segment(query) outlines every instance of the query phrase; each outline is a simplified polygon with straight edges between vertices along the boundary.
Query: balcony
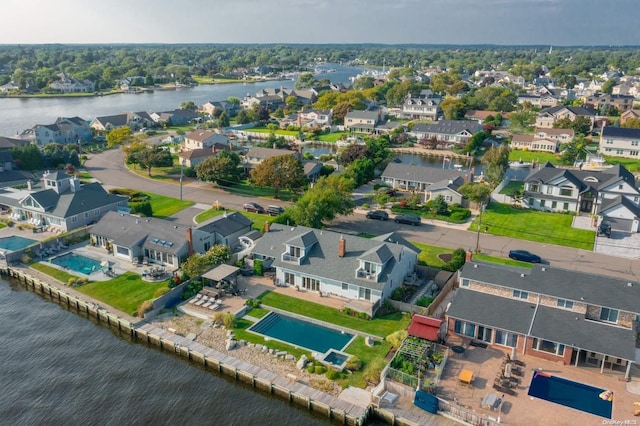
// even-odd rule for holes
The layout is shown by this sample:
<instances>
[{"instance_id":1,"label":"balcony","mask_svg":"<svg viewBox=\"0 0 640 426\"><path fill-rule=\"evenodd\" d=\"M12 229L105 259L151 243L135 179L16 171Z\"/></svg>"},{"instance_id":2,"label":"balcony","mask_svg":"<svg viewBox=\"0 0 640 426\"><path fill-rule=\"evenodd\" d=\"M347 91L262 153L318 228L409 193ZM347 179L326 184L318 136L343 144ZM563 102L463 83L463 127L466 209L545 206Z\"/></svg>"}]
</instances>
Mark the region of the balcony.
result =
<instances>
[{"instance_id":1,"label":"balcony","mask_svg":"<svg viewBox=\"0 0 640 426\"><path fill-rule=\"evenodd\" d=\"M301 258L291 255L290 254L285 252L286 253L282 253L281 258L282 261L285 262L294 263L300 265Z\"/></svg>"},{"instance_id":2,"label":"balcony","mask_svg":"<svg viewBox=\"0 0 640 426\"><path fill-rule=\"evenodd\" d=\"M356 278L361 279L365 279L375 281L376 279L376 275L363 269L358 269L356 272Z\"/></svg>"}]
</instances>

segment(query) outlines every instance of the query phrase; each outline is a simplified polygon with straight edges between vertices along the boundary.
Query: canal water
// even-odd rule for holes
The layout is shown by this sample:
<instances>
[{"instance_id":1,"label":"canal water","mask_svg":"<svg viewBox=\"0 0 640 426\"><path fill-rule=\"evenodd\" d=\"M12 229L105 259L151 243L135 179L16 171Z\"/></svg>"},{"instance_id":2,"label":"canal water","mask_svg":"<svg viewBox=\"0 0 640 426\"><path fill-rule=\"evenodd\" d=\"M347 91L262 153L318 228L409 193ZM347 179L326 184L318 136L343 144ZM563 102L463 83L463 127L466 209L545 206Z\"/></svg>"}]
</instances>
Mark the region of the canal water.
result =
<instances>
[{"instance_id":1,"label":"canal water","mask_svg":"<svg viewBox=\"0 0 640 426\"><path fill-rule=\"evenodd\" d=\"M70 117L77 116L90 121L95 117L121 113L142 111L155 112L176 109L184 101L192 101L198 106L210 101L226 100L230 97L244 98L247 94L255 95L258 91L269 88L294 88L295 80L282 80L280 81L267 81L255 83L239 83L204 85L176 90L158 90L136 94L121 94L97 97L37 98L0 98L0 136L11 137L37 124L51 124L59 117ZM349 79L362 72L365 67L351 67L338 64L325 64L317 66L319 73L315 75L317 79L327 78L336 83L350 84Z\"/></svg>"},{"instance_id":2,"label":"canal water","mask_svg":"<svg viewBox=\"0 0 640 426\"><path fill-rule=\"evenodd\" d=\"M237 382L204 370L176 356L123 338L106 328L48 301L16 284L0 280L0 390L0 425L201 425L330 425L329 420L285 401L261 393Z\"/></svg>"}]
</instances>

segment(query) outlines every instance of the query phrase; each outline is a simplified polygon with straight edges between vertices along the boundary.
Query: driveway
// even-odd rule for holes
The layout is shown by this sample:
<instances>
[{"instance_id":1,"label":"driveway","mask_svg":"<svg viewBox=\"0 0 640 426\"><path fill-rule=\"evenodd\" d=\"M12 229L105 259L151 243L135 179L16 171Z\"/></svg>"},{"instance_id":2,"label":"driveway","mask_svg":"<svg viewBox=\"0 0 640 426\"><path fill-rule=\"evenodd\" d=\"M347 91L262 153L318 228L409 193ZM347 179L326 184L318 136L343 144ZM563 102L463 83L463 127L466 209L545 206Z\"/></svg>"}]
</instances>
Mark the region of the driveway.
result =
<instances>
[{"instance_id":1,"label":"driveway","mask_svg":"<svg viewBox=\"0 0 640 426\"><path fill-rule=\"evenodd\" d=\"M640 234L628 232L612 230L610 238L603 236L596 236L594 247L594 252L606 255L630 259L636 259L640 258ZM573 220L572 227L580 229L595 231L595 227L592 226L592 218L585 216L576 216Z\"/></svg>"}]
</instances>

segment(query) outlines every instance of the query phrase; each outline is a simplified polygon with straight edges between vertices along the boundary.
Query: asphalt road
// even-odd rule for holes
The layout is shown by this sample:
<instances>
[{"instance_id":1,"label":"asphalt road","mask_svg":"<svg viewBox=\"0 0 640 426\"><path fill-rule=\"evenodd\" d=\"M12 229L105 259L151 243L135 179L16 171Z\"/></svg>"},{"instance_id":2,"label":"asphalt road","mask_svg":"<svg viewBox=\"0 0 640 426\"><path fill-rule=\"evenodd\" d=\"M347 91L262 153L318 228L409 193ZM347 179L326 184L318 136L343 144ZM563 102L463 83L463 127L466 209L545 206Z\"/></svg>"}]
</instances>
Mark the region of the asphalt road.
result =
<instances>
[{"instance_id":1,"label":"asphalt road","mask_svg":"<svg viewBox=\"0 0 640 426\"><path fill-rule=\"evenodd\" d=\"M479 243L480 252L491 255L506 257L509 250L518 248L528 250L541 256L550 265L567 269L615 276L634 280L640 278L640 263L634 260L603 255L584 250L495 236L481 233ZM365 232L375 234L397 231L408 240L433 245L450 248L468 248L475 249L477 234L466 230L439 226L427 222L417 227L407 225L397 224L390 220L384 222L366 219L361 213L348 216L341 216L329 224L330 227L352 232ZM132 188L178 198L180 193L180 188L178 184L160 182L144 178L130 172L123 166L124 154L121 150L117 149L89 155L85 165L88 172L108 188L115 187ZM272 200L262 200L230 194L220 189L214 189L208 184L190 181L184 183L182 193L184 199L210 206L217 201L223 206L242 211L242 205L248 201L256 201L263 205L272 204L285 205L285 203Z\"/></svg>"}]
</instances>

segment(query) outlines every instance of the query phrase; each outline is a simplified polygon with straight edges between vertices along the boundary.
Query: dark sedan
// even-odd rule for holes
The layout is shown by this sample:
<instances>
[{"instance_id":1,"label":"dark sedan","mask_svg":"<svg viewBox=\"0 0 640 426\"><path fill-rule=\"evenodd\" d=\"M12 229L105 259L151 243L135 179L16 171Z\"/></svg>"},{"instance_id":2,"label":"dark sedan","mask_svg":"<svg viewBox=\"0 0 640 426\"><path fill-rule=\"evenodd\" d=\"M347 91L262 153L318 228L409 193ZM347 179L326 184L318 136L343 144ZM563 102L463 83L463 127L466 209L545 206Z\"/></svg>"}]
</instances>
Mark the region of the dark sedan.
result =
<instances>
[{"instance_id":1,"label":"dark sedan","mask_svg":"<svg viewBox=\"0 0 640 426\"><path fill-rule=\"evenodd\" d=\"M388 219L389 216L387 212L380 210L374 210L376 211L371 211L367 212L366 217L369 219L375 219L384 221Z\"/></svg>"},{"instance_id":2,"label":"dark sedan","mask_svg":"<svg viewBox=\"0 0 640 426\"><path fill-rule=\"evenodd\" d=\"M515 260L527 262L532 263L541 263L542 260L540 256L529 252L525 250L511 250L508 255L508 257Z\"/></svg>"},{"instance_id":3,"label":"dark sedan","mask_svg":"<svg viewBox=\"0 0 640 426\"><path fill-rule=\"evenodd\" d=\"M394 220L397 223L407 224L415 226L420 225L421 221L421 220L420 216L408 214L403 214L395 217Z\"/></svg>"},{"instance_id":4,"label":"dark sedan","mask_svg":"<svg viewBox=\"0 0 640 426\"><path fill-rule=\"evenodd\" d=\"M265 212L264 208L261 206L255 203L251 202L243 204L243 208L246 212L250 212L264 214Z\"/></svg>"}]
</instances>

